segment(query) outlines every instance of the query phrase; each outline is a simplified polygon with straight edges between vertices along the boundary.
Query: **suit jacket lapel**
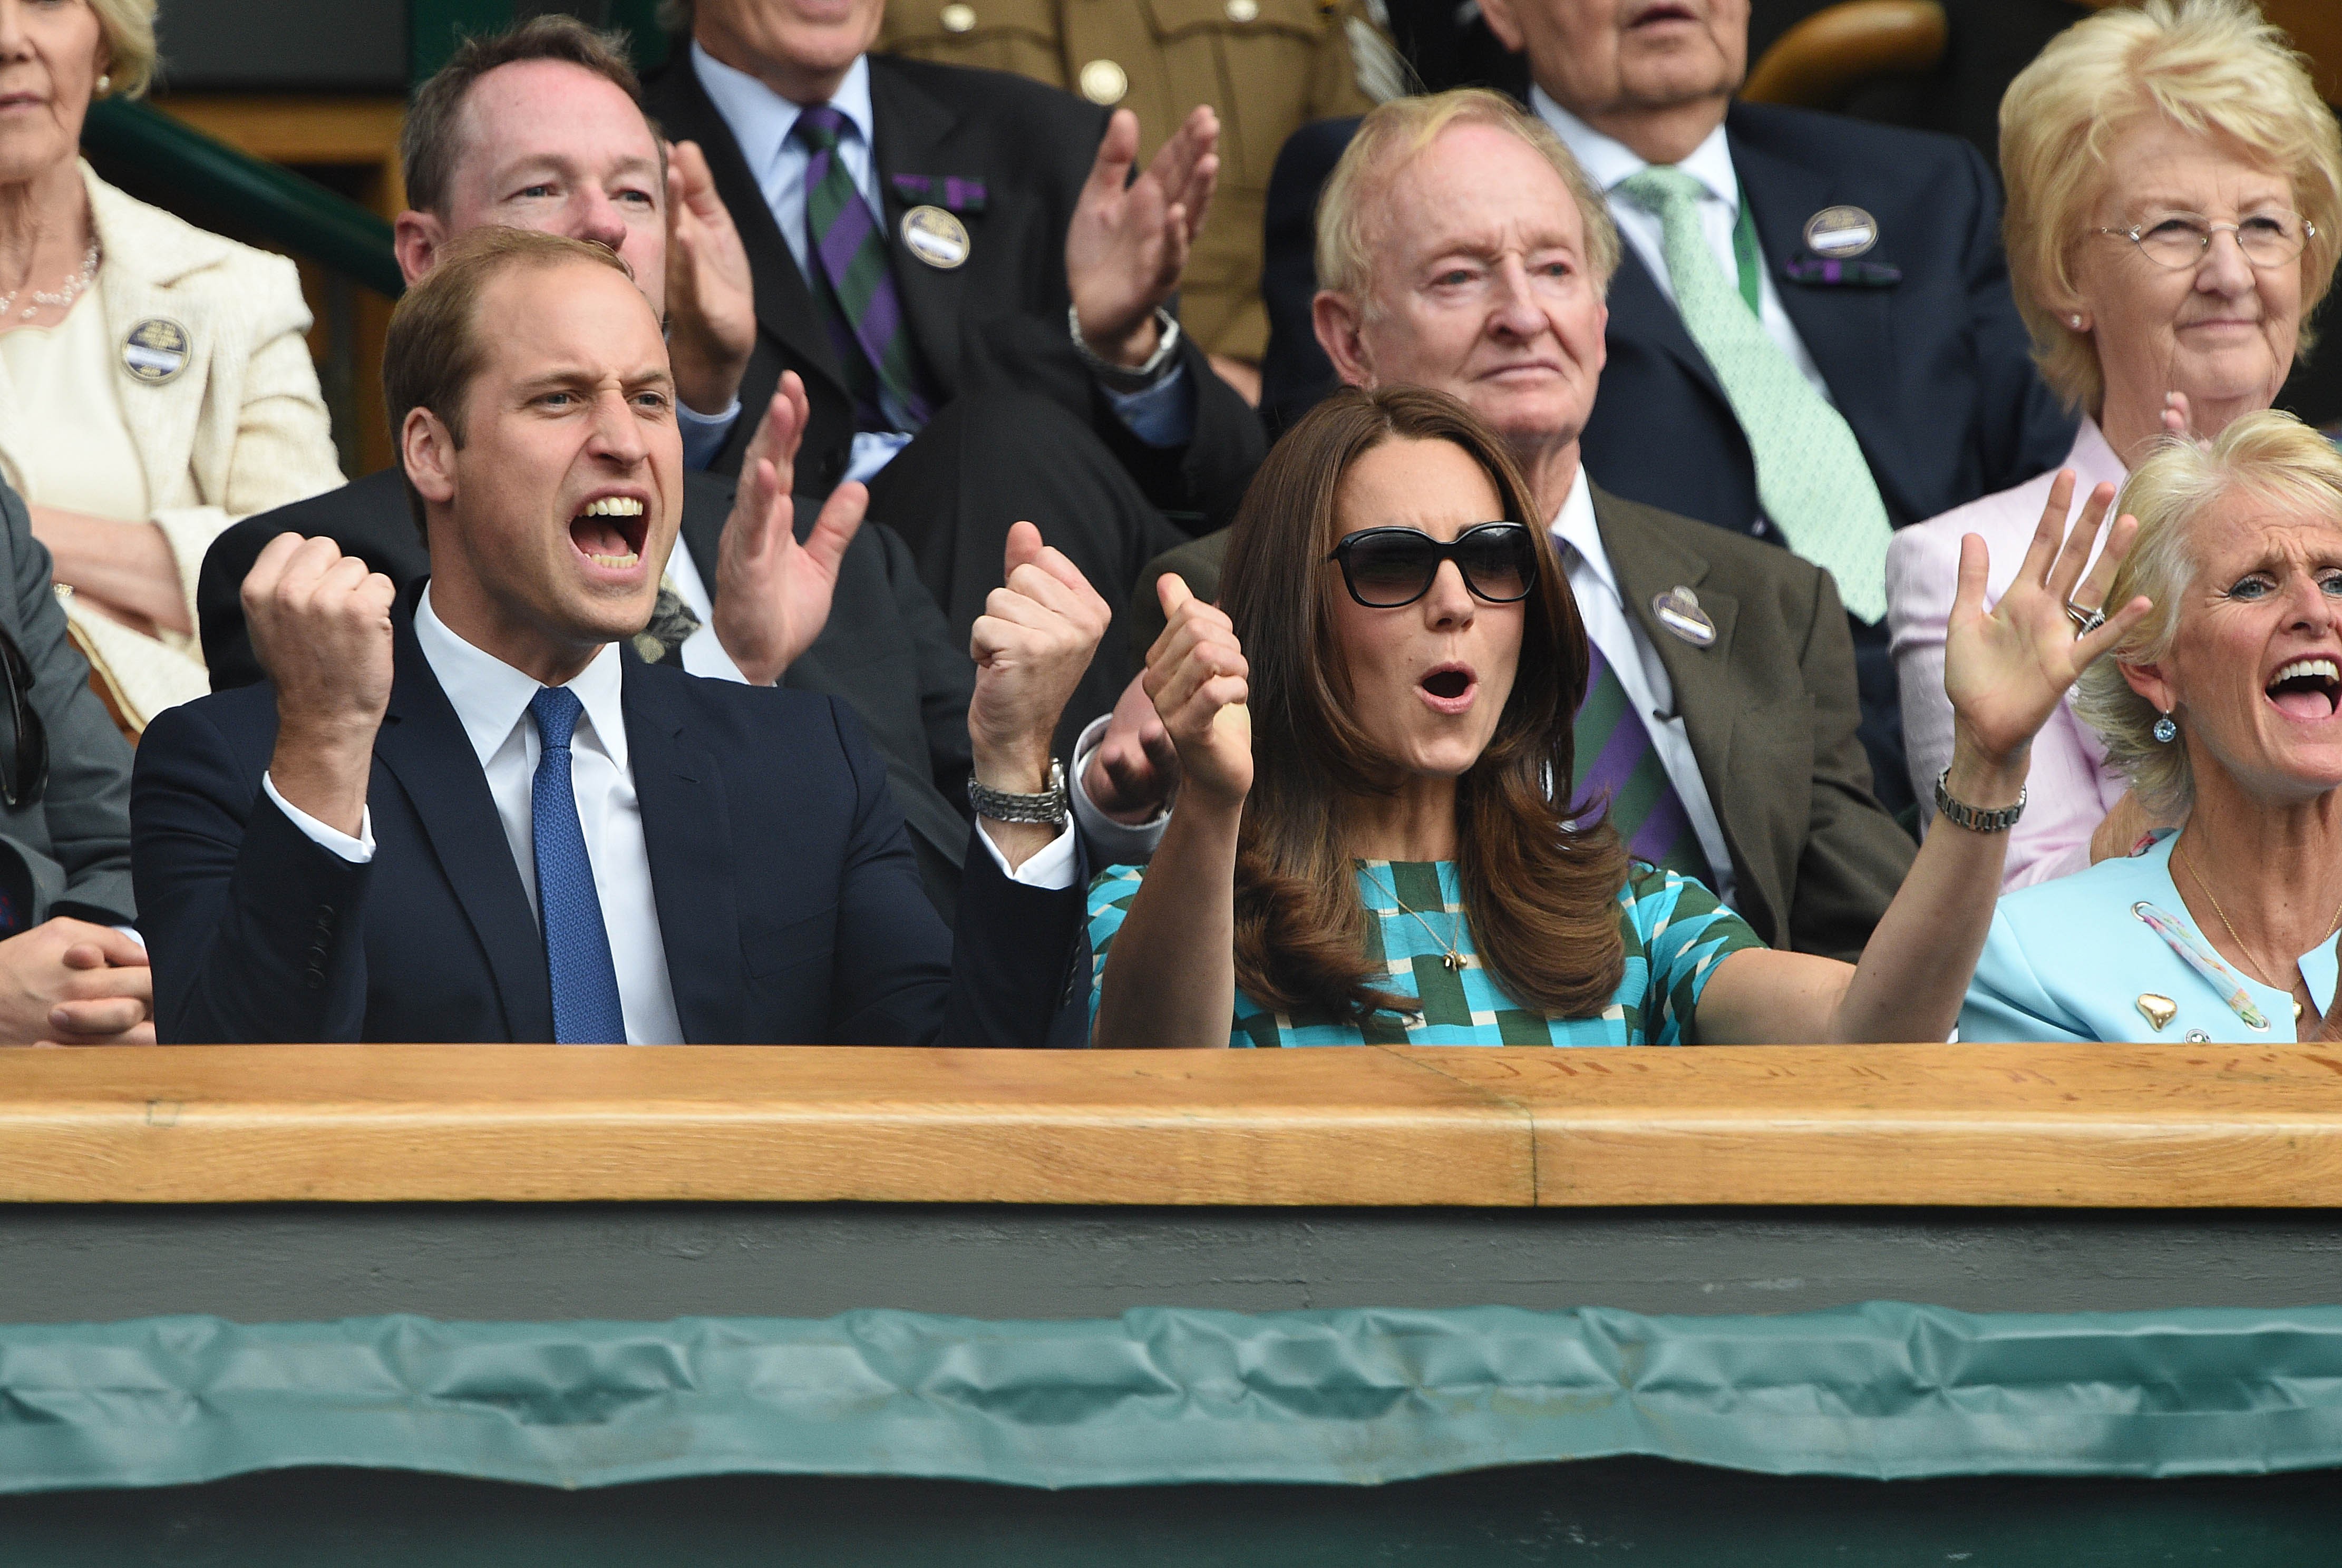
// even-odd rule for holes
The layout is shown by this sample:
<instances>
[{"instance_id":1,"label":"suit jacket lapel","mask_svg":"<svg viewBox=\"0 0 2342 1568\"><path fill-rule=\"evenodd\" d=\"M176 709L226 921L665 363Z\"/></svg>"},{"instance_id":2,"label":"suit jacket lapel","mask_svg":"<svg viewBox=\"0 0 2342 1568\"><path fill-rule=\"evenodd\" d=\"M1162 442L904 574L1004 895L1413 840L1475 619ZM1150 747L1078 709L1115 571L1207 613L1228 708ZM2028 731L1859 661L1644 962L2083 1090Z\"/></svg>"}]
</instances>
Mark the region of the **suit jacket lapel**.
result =
<instances>
[{"instance_id":1,"label":"suit jacket lapel","mask_svg":"<svg viewBox=\"0 0 2342 1568\"><path fill-rule=\"evenodd\" d=\"M756 316L760 326L783 345L792 363L826 375L842 394L850 395L836 353L822 324L807 284L782 235L757 178L748 168L729 127L706 95L687 57L678 57L667 69L675 84L670 103L666 104L668 135L697 141L707 158L716 187L739 232L751 265ZM744 419L763 412L744 409Z\"/></svg>"},{"instance_id":2,"label":"suit jacket lapel","mask_svg":"<svg viewBox=\"0 0 2342 1568\"><path fill-rule=\"evenodd\" d=\"M883 210L878 215L904 315L939 396L947 398L957 389L959 346L967 265L940 269L919 260L895 239L903 214L917 203L905 203L893 183L896 174L971 175L983 173L969 137L955 135L957 113L899 75L886 58L873 55L869 61L876 139L874 151ZM960 214L971 231L972 249L982 245L981 213Z\"/></svg>"},{"instance_id":3,"label":"suit jacket lapel","mask_svg":"<svg viewBox=\"0 0 2342 1568\"><path fill-rule=\"evenodd\" d=\"M684 1038L695 1043L736 1043L747 1038L738 910L728 816L715 759L691 739L676 708L663 700L656 678L629 649L623 653L623 700L629 751L669 979Z\"/></svg>"},{"instance_id":4,"label":"suit jacket lapel","mask_svg":"<svg viewBox=\"0 0 2342 1568\"><path fill-rule=\"evenodd\" d=\"M216 347L215 323L191 313L189 302L171 288L189 272L213 265L226 254L225 244L185 245L177 230L155 235L150 215L98 183L84 165L93 225L106 259L97 273L97 292L105 312L125 420L139 456L152 504L163 507L181 489L212 376L210 360ZM120 355L128 334L140 323L157 318L175 324L187 336L186 363L166 381L147 383L123 371Z\"/></svg>"},{"instance_id":5,"label":"suit jacket lapel","mask_svg":"<svg viewBox=\"0 0 2342 1568\"><path fill-rule=\"evenodd\" d=\"M1831 183L1825 175L1736 137L1729 138L1735 169L1756 225L1760 247L1784 309L1830 390L1835 407L1860 433L1867 408L1887 405L1884 392L1892 383L1895 357L1888 307L1892 288L1810 285L1790 279L1785 269L1789 262L1806 253L1804 228L1809 218L1837 200Z\"/></svg>"},{"instance_id":6,"label":"suit jacket lapel","mask_svg":"<svg viewBox=\"0 0 2342 1568\"><path fill-rule=\"evenodd\" d=\"M1703 352L1690 336L1673 301L1662 290L1632 245L1622 243L1620 263L1606 297L1612 337L1656 346L1679 362L1691 377L1728 410L1729 402Z\"/></svg>"},{"instance_id":7,"label":"suit jacket lapel","mask_svg":"<svg viewBox=\"0 0 2342 1568\"><path fill-rule=\"evenodd\" d=\"M443 874L453 889L488 960L511 1040L545 1043L554 1038L549 977L542 938L519 877L508 839L467 735L415 636L411 616L418 584L395 619L394 688L375 755L395 778L412 804Z\"/></svg>"}]
</instances>

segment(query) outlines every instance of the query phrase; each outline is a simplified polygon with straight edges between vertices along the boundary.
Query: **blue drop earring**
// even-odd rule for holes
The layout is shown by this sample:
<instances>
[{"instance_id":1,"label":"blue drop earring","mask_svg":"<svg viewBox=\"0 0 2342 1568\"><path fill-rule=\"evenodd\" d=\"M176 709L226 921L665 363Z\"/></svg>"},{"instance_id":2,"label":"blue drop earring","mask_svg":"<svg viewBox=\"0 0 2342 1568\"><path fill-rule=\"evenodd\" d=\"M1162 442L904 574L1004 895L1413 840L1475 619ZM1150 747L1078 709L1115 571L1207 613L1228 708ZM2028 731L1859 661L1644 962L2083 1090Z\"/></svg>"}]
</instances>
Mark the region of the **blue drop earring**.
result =
<instances>
[{"instance_id":1,"label":"blue drop earring","mask_svg":"<svg viewBox=\"0 0 2342 1568\"><path fill-rule=\"evenodd\" d=\"M2157 742L2168 745L2177 734L2177 725L2167 711L2159 717L2153 727L2152 733Z\"/></svg>"}]
</instances>

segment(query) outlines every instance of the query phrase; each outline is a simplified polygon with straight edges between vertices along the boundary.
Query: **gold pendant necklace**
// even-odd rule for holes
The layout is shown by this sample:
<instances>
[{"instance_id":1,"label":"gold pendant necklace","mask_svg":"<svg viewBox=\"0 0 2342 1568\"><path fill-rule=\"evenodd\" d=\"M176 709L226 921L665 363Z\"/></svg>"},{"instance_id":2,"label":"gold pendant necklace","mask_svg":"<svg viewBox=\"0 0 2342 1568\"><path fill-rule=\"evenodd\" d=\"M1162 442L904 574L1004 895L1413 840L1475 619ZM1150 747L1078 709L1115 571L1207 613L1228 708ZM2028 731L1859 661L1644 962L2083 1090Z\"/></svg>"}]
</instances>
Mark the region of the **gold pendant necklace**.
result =
<instances>
[{"instance_id":1,"label":"gold pendant necklace","mask_svg":"<svg viewBox=\"0 0 2342 1568\"><path fill-rule=\"evenodd\" d=\"M2183 867L2205 895L2256 978L2268 987L2291 994L2291 984L2280 985L2267 979L2257 959L2244 943L2213 892L2191 863L2181 861ZM2337 929L2342 929L2342 906L2338 906L2327 930L2326 935L2332 935ZM2178 859L2176 844L2174 858ZM2300 1009L2297 1003L2297 1016Z\"/></svg>"},{"instance_id":2,"label":"gold pendant necklace","mask_svg":"<svg viewBox=\"0 0 2342 1568\"><path fill-rule=\"evenodd\" d=\"M1442 966L1451 973L1460 972L1465 965L1465 960L1454 944L1441 938L1421 913L1407 906L1396 893L1395 875L1387 885L1376 877L1374 872L1362 862L1360 867L1378 890L1387 892L1399 911L1413 916L1443 951Z\"/></svg>"}]
</instances>

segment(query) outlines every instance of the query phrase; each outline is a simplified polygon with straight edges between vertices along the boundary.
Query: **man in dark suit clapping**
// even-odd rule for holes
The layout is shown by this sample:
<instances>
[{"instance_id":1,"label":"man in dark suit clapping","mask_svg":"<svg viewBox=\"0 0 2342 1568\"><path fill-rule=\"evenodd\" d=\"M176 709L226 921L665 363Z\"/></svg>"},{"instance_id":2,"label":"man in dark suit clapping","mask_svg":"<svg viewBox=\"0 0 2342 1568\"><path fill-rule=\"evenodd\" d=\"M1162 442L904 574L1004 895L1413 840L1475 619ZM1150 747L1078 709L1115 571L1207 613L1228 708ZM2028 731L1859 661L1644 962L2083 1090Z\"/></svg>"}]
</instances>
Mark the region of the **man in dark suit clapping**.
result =
<instances>
[{"instance_id":1,"label":"man in dark suit clapping","mask_svg":"<svg viewBox=\"0 0 2342 1568\"><path fill-rule=\"evenodd\" d=\"M133 787L134 866L158 985L157 1034L165 1041L504 1040L1042 1044L1076 975L1081 867L1049 746L1057 714L1108 619L1103 602L1028 526L1009 540L1009 580L974 630L979 673L968 717L983 829L967 859L956 946L926 902L883 766L839 700L691 676L642 661L632 642L650 617L676 529L683 467L672 375L658 320L607 249L556 235L490 226L452 245L398 307L385 353L385 391L400 419L400 458L430 545L432 576L406 594L327 540L279 536L264 550L244 593L255 647L272 682L173 709L145 733ZM751 454L743 490L756 514L737 546L757 662L783 665L818 634L860 497L841 493L801 544L763 443L793 438L786 408Z\"/></svg>"}]
</instances>

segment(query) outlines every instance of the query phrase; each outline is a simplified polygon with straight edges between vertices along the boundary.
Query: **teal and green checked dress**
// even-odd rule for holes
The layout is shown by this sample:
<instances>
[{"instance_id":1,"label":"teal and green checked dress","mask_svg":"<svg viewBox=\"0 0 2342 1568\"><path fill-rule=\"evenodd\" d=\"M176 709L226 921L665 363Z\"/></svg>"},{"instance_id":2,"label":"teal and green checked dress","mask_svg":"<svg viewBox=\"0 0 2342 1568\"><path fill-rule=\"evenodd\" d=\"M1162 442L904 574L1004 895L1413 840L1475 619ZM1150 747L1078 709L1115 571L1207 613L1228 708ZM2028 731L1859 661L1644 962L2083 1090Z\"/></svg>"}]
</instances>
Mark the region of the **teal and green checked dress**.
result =
<instances>
[{"instance_id":1,"label":"teal and green checked dress","mask_svg":"<svg viewBox=\"0 0 2342 1568\"><path fill-rule=\"evenodd\" d=\"M1697 881L1636 861L1616 899L1626 962L1618 989L1598 1016L1564 1020L1524 1008L1504 994L1473 952L1454 863L1357 862L1359 892L1370 916L1367 932L1368 961L1388 969L1390 991L1415 994L1424 1004L1420 1014L1376 1014L1363 1027L1321 1014L1272 1014L1239 991L1229 1044L1237 1048L1381 1044L1425 1045L1673 1045L1696 1038L1696 1004L1717 963L1731 952L1765 945L1748 925ZM1145 871L1126 864L1102 872L1089 891L1090 932L1098 978ZM1445 967L1443 939L1466 959L1460 973Z\"/></svg>"}]
</instances>

